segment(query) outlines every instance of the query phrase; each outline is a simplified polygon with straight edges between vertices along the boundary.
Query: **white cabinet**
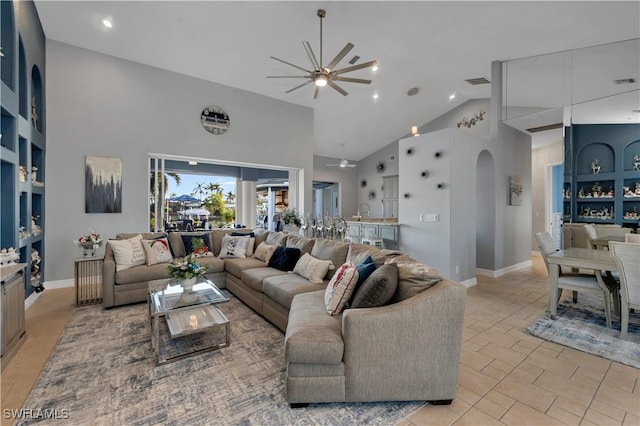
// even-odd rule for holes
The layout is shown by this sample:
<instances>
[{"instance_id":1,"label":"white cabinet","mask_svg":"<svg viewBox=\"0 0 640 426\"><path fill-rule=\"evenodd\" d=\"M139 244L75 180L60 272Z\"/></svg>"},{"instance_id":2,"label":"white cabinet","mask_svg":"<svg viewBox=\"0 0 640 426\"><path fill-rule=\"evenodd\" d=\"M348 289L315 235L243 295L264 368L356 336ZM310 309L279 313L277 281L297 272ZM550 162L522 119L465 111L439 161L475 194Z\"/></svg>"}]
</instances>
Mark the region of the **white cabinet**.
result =
<instances>
[{"instance_id":1,"label":"white cabinet","mask_svg":"<svg viewBox=\"0 0 640 426\"><path fill-rule=\"evenodd\" d=\"M360 243L363 237L366 238L381 238L385 249L397 249L398 243L398 223L373 222L347 221L347 235L353 243Z\"/></svg>"},{"instance_id":2,"label":"white cabinet","mask_svg":"<svg viewBox=\"0 0 640 426\"><path fill-rule=\"evenodd\" d=\"M25 309L24 311L25 290L24 269L27 264L6 265L0 268L1 284L0 305L1 317L1 323L0 327L2 335L1 344L1 367L3 370L13 355L15 354L26 337L25 326Z\"/></svg>"}]
</instances>

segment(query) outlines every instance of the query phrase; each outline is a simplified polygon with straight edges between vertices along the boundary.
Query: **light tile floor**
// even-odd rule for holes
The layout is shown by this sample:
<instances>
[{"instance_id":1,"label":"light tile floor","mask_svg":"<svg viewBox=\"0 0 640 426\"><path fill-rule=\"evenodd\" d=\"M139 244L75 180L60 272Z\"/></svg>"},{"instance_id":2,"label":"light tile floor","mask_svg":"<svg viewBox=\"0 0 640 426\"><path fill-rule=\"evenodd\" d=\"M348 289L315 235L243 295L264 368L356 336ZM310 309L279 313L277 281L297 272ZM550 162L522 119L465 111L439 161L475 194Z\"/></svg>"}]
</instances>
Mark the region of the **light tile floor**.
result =
<instances>
[{"instance_id":1,"label":"light tile floor","mask_svg":"<svg viewBox=\"0 0 640 426\"><path fill-rule=\"evenodd\" d=\"M524 334L522 330L544 313L547 303L548 278L542 259L533 257L533 266L494 279L478 276L478 284L468 290L457 397L450 406L435 406L425 405L401 421L398 425L544 425L548 424L587 425L640 425L640 370L577 351ZM73 310L74 289L46 290L27 312L28 339L2 374L2 408L20 408L28 394ZM3 417L2 424L11 424Z\"/></svg>"}]
</instances>

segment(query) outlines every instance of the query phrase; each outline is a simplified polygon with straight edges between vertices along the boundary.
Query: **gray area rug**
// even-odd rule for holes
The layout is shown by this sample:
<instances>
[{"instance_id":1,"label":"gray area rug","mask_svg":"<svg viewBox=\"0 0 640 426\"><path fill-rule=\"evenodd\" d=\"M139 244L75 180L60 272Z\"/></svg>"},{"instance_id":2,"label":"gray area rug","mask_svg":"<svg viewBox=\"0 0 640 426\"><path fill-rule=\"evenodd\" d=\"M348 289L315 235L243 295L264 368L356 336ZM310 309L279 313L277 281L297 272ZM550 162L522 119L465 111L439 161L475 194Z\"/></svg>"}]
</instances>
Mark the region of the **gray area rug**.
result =
<instances>
[{"instance_id":1,"label":"gray area rug","mask_svg":"<svg viewBox=\"0 0 640 426\"><path fill-rule=\"evenodd\" d=\"M562 301L558 306L556 320L552 320L547 313L526 328L525 332L531 335L585 352L640 369L640 313L630 313L628 333L625 340L620 339L620 320L613 314L612 321L612 329L606 328L604 309L602 299L588 294L579 294L578 303L574 303L568 298Z\"/></svg>"},{"instance_id":2,"label":"gray area rug","mask_svg":"<svg viewBox=\"0 0 640 426\"><path fill-rule=\"evenodd\" d=\"M151 344L146 303L105 310L100 306L78 307L67 325L57 345L24 405L24 409L68 410L69 418L65 420L39 420L43 423L62 424L146 425L157 424L222 425L233 424L252 425L368 424L393 425L421 406L422 402L355 403L316 404L301 409L291 409L286 401L285 386L284 334L227 292L231 300L220 307L231 322L231 347L190 357L156 368ZM17 424L39 423L32 419Z\"/></svg>"}]
</instances>

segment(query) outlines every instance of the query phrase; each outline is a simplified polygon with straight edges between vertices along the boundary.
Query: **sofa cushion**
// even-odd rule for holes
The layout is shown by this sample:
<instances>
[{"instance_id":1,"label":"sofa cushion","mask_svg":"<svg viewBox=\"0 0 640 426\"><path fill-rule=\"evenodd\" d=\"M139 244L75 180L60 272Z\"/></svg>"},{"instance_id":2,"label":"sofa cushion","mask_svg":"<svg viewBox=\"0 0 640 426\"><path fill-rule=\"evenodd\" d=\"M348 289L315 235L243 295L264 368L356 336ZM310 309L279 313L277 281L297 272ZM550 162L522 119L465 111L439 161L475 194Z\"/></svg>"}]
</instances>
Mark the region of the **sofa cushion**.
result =
<instances>
[{"instance_id":1,"label":"sofa cushion","mask_svg":"<svg viewBox=\"0 0 640 426\"><path fill-rule=\"evenodd\" d=\"M281 232L270 232L266 238L265 242L269 244L270 244L281 246L285 246L288 235Z\"/></svg>"},{"instance_id":2,"label":"sofa cushion","mask_svg":"<svg viewBox=\"0 0 640 426\"><path fill-rule=\"evenodd\" d=\"M347 254L349 249L349 244L338 241L323 239L317 239L310 254L317 259L327 260L331 260L336 267L345 263ZM335 270L329 270L325 278L330 279L332 278L335 271Z\"/></svg>"},{"instance_id":3,"label":"sofa cushion","mask_svg":"<svg viewBox=\"0 0 640 426\"><path fill-rule=\"evenodd\" d=\"M223 272L225 269L225 261L218 258L214 256L207 256L205 257L198 257L196 260L199 265L206 267L206 273L214 273Z\"/></svg>"},{"instance_id":4,"label":"sofa cushion","mask_svg":"<svg viewBox=\"0 0 640 426\"><path fill-rule=\"evenodd\" d=\"M294 273L299 275L315 284L322 284L325 276L329 269L333 267L331 260L323 260L317 259L307 253L304 253L297 262L293 270Z\"/></svg>"},{"instance_id":5,"label":"sofa cushion","mask_svg":"<svg viewBox=\"0 0 640 426\"><path fill-rule=\"evenodd\" d=\"M282 271L289 271L293 270L300 256L300 249L290 247L290 248L281 246L276 248L268 263L268 266L278 269Z\"/></svg>"},{"instance_id":6,"label":"sofa cushion","mask_svg":"<svg viewBox=\"0 0 640 426\"><path fill-rule=\"evenodd\" d=\"M261 242L256 249L253 255L254 258L261 260L268 263L270 259L277 247L276 245L267 244L266 242Z\"/></svg>"},{"instance_id":7,"label":"sofa cushion","mask_svg":"<svg viewBox=\"0 0 640 426\"><path fill-rule=\"evenodd\" d=\"M272 232L265 229L257 229L253 231L256 239L255 246L256 244L256 248L260 243L265 242L268 236L268 235Z\"/></svg>"},{"instance_id":8,"label":"sofa cushion","mask_svg":"<svg viewBox=\"0 0 640 426\"><path fill-rule=\"evenodd\" d=\"M325 289L325 284L313 284L306 279L296 274L290 273L282 275L272 276L264 279L262 289L264 294L288 309L290 308L293 298L298 294ZM323 302L321 307L324 307Z\"/></svg>"},{"instance_id":9,"label":"sofa cushion","mask_svg":"<svg viewBox=\"0 0 640 426\"><path fill-rule=\"evenodd\" d=\"M348 253L347 260L351 260L357 265L369 256L371 256L377 267L384 264L387 260L402 254L402 252L394 250L383 249L363 244L350 244Z\"/></svg>"},{"instance_id":10,"label":"sofa cushion","mask_svg":"<svg viewBox=\"0 0 640 426\"><path fill-rule=\"evenodd\" d=\"M171 251L174 258L181 258L186 256L186 253L183 241L180 232L172 232L168 234L168 239Z\"/></svg>"},{"instance_id":11,"label":"sofa cushion","mask_svg":"<svg viewBox=\"0 0 640 426\"><path fill-rule=\"evenodd\" d=\"M115 285L125 284L155 280L159 279L168 278L167 264L158 264L150 266L145 265L135 266L119 271L115 273Z\"/></svg>"},{"instance_id":12,"label":"sofa cushion","mask_svg":"<svg viewBox=\"0 0 640 426\"><path fill-rule=\"evenodd\" d=\"M149 266L161 263L165 263L173 261L173 257L169 247L168 238L160 238L152 240L143 239L141 240L143 248L145 252L147 264Z\"/></svg>"},{"instance_id":13,"label":"sofa cushion","mask_svg":"<svg viewBox=\"0 0 640 426\"><path fill-rule=\"evenodd\" d=\"M139 265L143 265L146 263L146 259L144 249L142 245L142 234L138 234L130 238L119 240L110 240L109 243L113 252L116 265L116 271L121 271L128 268Z\"/></svg>"},{"instance_id":14,"label":"sofa cushion","mask_svg":"<svg viewBox=\"0 0 640 426\"><path fill-rule=\"evenodd\" d=\"M391 258L388 263L395 263L398 268L398 285L391 302L394 303L407 299L431 287L440 281L442 278L439 272L435 269L420 263L397 263Z\"/></svg>"},{"instance_id":15,"label":"sofa cushion","mask_svg":"<svg viewBox=\"0 0 640 426\"><path fill-rule=\"evenodd\" d=\"M233 236L227 235L223 237L221 249L219 255L220 258L243 258L247 257L247 251L251 238L250 236Z\"/></svg>"},{"instance_id":16,"label":"sofa cushion","mask_svg":"<svg viewBox=\"0 0 640 426\"><path fill-rule=\"evenodd\" d=\"M329 315L334 316L340 314L349 300L353 292L358 281L358 271L352 261L346 261L336 272L327 286L324 297L326 310Z\"/></svg>"},{"instance_id":17,"label":"sofa cushion","mask_svg":"<svg viewBox=\"0 0 640 426\"><path fill-rule=\"evenodd\" d=\"M278 269L267 267L260 268L256 268L243 270L241 273L241 278L244 283L250 287L254 289L263 292L263 280L269 277L279 275L287 275L287 272L278 270Z\"/></svg>"},{"instance_id":18,"label":"sofa cushion","mask_svg":"<svg viewBox=\"0 0 640 426\"><path fill-rule=\"evenodd\" d=\"M316 291L297 295L291 305L288 324L285 336L285 360L289 363L314 364L338 364L342 362L344 351L344 344L342 336L342 316L328 316L324 309L324 291Z\"/></svg>"},{"instance_id":19,"label":"sofa cushion","mask_svg":"<svg viewBox=\"0 0 640 426\"><path fill-rule=\"evenodd\" d=\"M379 267L358 287L354 294L350 303L350 308L366 308L386 305L392 298L396 291L398 283L398 269L396 264L391 263Z\"/></svg>"},{"instance_id":20,"label":"sofa cushion","mask_svg":"<svg viewBox=\"0 0 640 426\"><path fill-rule=\"evenodd\" d=\"M266 263L260 260L251 257L249 258L228 258L224 260L225 268L226 271L239 278L241 278L242 271L247 269L267 267Z\"/></svg>"},{"instance_id":21,"label":"sofa cushion","mask_svg":"<svg viewBox=\"0 0 640 426\"><path fill-rule=\"evenodd\" d=\"M295 247L300 249L302 255L311 251L315 243L315 238L308 238L296 235L289 234L287 238L286 243L286 247Z\"/></svg>"}]
</instances>

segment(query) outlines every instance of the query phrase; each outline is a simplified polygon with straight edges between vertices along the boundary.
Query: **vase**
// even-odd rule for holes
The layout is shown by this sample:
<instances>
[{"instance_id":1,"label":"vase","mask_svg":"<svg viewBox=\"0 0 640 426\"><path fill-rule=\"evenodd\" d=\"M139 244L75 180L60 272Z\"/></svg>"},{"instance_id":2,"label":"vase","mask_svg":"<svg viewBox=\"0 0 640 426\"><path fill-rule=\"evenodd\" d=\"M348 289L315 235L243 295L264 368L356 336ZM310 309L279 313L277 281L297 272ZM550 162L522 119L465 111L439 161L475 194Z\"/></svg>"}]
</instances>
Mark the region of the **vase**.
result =
<instances>
[{"instance_id":1,"label":"vase","mask_svg":"<svg viewBox=\"0 0 640 426\"><path fill-rule=\"evenodd\" d=\"M191 292L197 280L197 277L193 277L191 278L183 279L181 283L182 289L183 287L183 292Z\"/></svg>"},{"instance_id":2,"label":"vase","mask_svg":"<svg viewBox=\"0 0 640 426\"><path fill-rule=\"evenodd\" d=\"M92 248L83 248L83 257L94 257L95 255L95 250Z\"/></svg>"}]
</instances>

